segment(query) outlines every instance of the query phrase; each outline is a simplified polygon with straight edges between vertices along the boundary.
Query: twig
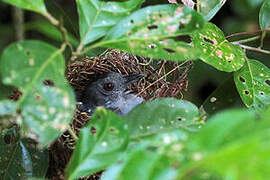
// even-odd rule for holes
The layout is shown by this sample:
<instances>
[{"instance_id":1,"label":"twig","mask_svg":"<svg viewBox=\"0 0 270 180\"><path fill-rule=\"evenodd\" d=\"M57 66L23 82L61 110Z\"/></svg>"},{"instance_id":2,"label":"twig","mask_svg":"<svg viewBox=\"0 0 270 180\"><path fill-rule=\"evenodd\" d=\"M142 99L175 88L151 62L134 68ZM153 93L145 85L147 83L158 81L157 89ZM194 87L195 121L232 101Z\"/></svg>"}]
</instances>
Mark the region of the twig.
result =
<instances>
[{"instance_id":1,"label":"twig","mask_svg":"<svg viewBox=\"0 0 270 180\"><path fill-rule=\"evenodd\" d=\"M261 38L260 36L254 36L256 37L252 37L250 38L237 41L234 41L230 43L236 44L240 44L249 42L254 41Z\"/></svg>"},{"instance_id":2,"label":"twig","mask_svg":"<svg viewBox=\"0 0 270 180\"><path fill-rule=\"evenodd\" d=\"M261 49L263 47L264 39L266 35L266 32L263 32L261 36L260 44L259 48Z\"/></svg>"},{"instance_id":3,"label":"twig","mask_svg":"<svg viewBox=\"0 0 270 180\"><path fill-rule=\"evenodd\" d=\"M266 29L264 30L259 30L248 32L243 32L237 33L227 36L226 35L226 39L227 39L238 36L243 35L257 34L263 32L270 32L270 29Z\"/></svg>"},{"instance_id":4,"label":"twig","mask_svg":"<svg viewBox=\"0 0 270 180\"><path fill-rule=\"evenodd\" d=\"M15 35L15 39L16 41L20 41L24 40L24 12L23 10L19 8L14 6L12 10L13 10L13 19Z\"/></svg>"},{"instance_id":5,"label":"twig","mask_svg":"<svg viewBox=\"0 0 270 180\"><path fill-rule=\"evenodd\" d=\"M270 56L270 51L261 49L260 48L256 48L244 45L238 43L235 45L238 45L244 49L248 50L262 53L267 54L269 54Z\"/></svg>"},{"instance_id":6,"label":"twig","mask_svg":"<svg viewBox=\"0 0 270 180\"><path fill-rule=\"evenodd\" d=\"M197 0L197 12L200 13L200 8L201 4L200 0Z\"/></svg>"}]
</instances>

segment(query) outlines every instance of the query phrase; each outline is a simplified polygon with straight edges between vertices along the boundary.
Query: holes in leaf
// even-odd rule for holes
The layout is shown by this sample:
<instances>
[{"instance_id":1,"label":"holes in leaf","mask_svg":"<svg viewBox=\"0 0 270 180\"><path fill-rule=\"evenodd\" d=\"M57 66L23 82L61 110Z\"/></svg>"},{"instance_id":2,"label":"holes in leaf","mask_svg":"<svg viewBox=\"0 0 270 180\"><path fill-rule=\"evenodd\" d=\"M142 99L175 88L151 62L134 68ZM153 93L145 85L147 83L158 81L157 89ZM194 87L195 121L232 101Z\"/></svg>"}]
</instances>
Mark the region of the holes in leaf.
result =
<instances>
[{"instance_id":1,"label":"holes in leaf","mask_svg":"<svg viewBox=\"0 0 270 180\"><path fill-rule=\"evenodd\" d=\"M34 96L37 101L41 101L42 99L41 95L36 93Z\"/></svg>"},{"instance_id":2,"label":"holes in leaf","mask_svg":"<svg viewBox=\"0 0 270 180\"><path fill-rule=\"evenodd\" d=\"M243 83L247 82L246 81L242 76L239 76L239 80Z\"/></svg>"},{"instance_id":3,"label":"holes in leaf","mask_svg":"<svg viewBox=\"0 0 270 180\"><path fill-rule=\"evenodd\" d=\"M182 121L184 119L182 117L178 117L177 119L178 121Z\"/></svg>"},{"instance_id":4,"label":"holes in leaf","mask_svg":"<svg viewBox=\"0 0 270 180\"><path fill-rule=\"evenodd\" d=\"M264 92L260 91L259 93L260 95L264 95Z\"/></svg>"},{"instance_id":5,"label":"holes in leaf","mask_svg":"<svg viewBox=\"0 0 270 180\"><path fill-rule=\"evenodd\" d=\"M192 41L191 36L187 35L180 35L178 36L170 38L172 39L179 42L179 41L189 43L193 42Z\"/></svg>"},{"instance_id":6,"label":"holes in leaf","mask_svg":"<svg viewBox=\"0 0 270 180\"><path fill-rule=\"evenodd\" d=\"M11 144L12 140L12 136L8 134L9 135L5 135L4 138L4 142L7 144Z\"/></svg>"},{"instance_id":7,"label":"holes in leaf","mask_svg":"<svg viewBox=\"0 0 270 180\"><path fill-rule=\"evenodd\" d=\"M156 48L156 44L152 44L148 45L148 47L152 49Z\"/></svg>"},{"instance_id":8,"label":"holes in leaf","mask_svg":"<svg viewBox=\"0 0 270 180\"><path fill-rule=\"evenodd\" d=\"M168 48L162 48L169 53L176 53L176 51L172 49Z\"/></svg>"},{"instance_id":9,"label":"holes in leaf","mask_svg":"<svg viewBox=\"0 0 270 180\"><path fill-rule=\"evenodd\" d=\"M210 43L210 44L214 44L212 40L205 37L204 36L204 41Z\"/></svg>"},{"instance_id":10,"label":"holes in leaf","mask_svg":"<svg viewBox=\"0 0 270 180\"><path fill-rule=\"evenodd\" d=\"M110 132L115 132L115 128L111 127L110 130Z\"/></svg>"},{"instance_id":11,"label":"holes in leaf","mask_svg":"<svg viewBox=\"0 0 270 180\"><path fill-rule=\"evenodd\" d=\"M269 87L270 85L270 80L268 79L269 80L265 80L265 82Z\"/></svg>"},{"instance_id":12,"label":"holes in leaf","mask_svg":"<svg viewBox=\"0 0 270 180\"><path fill-rule=\"evenodd\" d=\"M96 129L93 125L91 128L91 133L94 134L96 133Z\"/></svg>"},{"instance_id":13,"label":"holes in leaf","mask_svg":"<svg viewBox=\"0 0 270 180\"><path fill-rule=\"evenodd\" d=\"M55 86L55 83L51 80L44 80L43 83L45 86L51 86L51 87Z\"/></svg>"},{"instance_id":14,"label":"holes in leaf","mask_svg":"<svg viewBox=\"0 0 270 180\"><path fill-rule=\"evenodd\" d=\"M247 96L249 93L249 91L248 90L244 90L244 92Z\"/></svg>"},{"instance_id":15,"label":"holes in leaf","mask_svg":"<svg viewBox=\"0 0 270 180\"><path fill-rule=\"evenodd\" d=\"M133 24L134 22L133 18L132 20L131 18L130 23Z\"/></svg>"},{"instance_id":16,"label":"holes in leaf","mask_svg":"<svg viewBox=\"0 0 270 180\"><path fill-rule=\"evenodd\" d=\"M31 55L31 51L27 50L26 53L27 56L30 56Z\"/></svg>"},{"instance_id":17,"label":"holes in leaf","mask_svg":"<svg viewBox=\"0 0 270 180\"><path fill-rule=\"evenodd\" d=\"M156 25L151 25L146 27L150 30L157 29L159 27Z\"/></svg>"}]
</instances>

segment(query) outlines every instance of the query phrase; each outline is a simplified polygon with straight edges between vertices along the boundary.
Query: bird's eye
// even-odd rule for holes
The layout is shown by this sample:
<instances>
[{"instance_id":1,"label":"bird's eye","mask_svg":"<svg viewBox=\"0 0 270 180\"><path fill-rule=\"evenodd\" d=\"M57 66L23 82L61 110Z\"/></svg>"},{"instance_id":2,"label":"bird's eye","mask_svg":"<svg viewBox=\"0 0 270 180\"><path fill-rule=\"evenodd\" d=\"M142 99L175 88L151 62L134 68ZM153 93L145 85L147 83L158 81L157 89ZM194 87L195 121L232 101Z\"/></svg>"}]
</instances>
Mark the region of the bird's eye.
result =
<instances>
[{"instance_id":1,"label":"bird's eye","mask_svg":"<svg viewBox=\"0 0 270 180\"><path fill-rule=\"evenodd\" d=\"M112 91L114 87L114 84L112 83L105 83L104 85L104 89L107 91Z\"/></svg>"}]
</instances>

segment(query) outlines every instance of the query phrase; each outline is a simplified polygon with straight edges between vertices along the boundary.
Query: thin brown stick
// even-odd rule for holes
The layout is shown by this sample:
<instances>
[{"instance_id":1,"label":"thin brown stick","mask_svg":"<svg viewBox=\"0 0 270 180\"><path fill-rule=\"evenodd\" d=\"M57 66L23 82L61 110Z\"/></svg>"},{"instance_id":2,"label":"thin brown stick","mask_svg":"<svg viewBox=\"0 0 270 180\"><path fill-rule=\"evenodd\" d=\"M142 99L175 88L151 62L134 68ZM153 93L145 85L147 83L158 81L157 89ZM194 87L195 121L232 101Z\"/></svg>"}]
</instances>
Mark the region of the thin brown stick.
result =
<instances>
[{"instance_id":1,"label":"thin brown stick","mask_svg":"<svg viewBox=\"0 0 270 180\"><path fill-rule=\"evenodd\" d=\"M243 32L232 34L228 36L226 36L226 40L227 39L238 36L244 35L257 34L263 32L270 32L270 29L266 29L264 30L259 30L248 32Z\"/></svg>"}]
</instances>

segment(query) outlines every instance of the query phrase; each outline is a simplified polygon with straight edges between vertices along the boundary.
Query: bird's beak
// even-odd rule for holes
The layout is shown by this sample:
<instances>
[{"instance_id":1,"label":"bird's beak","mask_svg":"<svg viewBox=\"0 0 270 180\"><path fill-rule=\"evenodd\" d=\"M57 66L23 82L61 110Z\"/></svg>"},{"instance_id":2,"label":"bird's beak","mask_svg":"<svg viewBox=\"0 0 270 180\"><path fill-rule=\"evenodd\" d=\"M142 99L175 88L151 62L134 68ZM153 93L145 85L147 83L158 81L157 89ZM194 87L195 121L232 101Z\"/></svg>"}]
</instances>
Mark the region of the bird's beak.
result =
<instances>
[{"instance_id":1,"label":"bird's beak","mask_svg":"<svg viewBox=\"0 0 270 180\"><path fill-rule=\"evenodd\" d=\"M135 82L137 82L142 78L144 77L144 74L133 74L131 75L126 75L125 77L126 81L125 85L126 83L126 87L127 86Z\"/></svg>"}]
</instances>

